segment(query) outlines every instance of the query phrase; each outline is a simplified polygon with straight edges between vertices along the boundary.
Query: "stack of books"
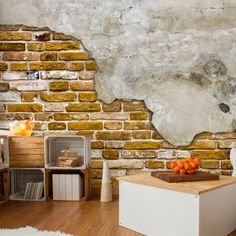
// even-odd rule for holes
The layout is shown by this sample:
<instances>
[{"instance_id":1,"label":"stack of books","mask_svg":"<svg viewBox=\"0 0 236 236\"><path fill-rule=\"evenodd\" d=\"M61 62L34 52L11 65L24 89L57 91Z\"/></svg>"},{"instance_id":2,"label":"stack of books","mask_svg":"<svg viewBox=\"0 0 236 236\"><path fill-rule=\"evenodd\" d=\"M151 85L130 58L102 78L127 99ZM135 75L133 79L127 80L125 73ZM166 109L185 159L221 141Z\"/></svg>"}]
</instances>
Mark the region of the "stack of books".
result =
<instances>
[{"instance_id":1,"label":"stack of books","mask_svg":"<svg viewBox=\"0 0 236 236\"><path fill-rule=\"evenodd\" d=\"M24 195L24 199L42 199L43 197L44 183L42 182L28 182L26 185L26 187Z\"/></svg>"},{"instance_id":2,"label":"stack of books","mask_svg":"<svg viewBox=\"0 0 236 236\"><path fill-rule=\"evenodd\" d=\"M53 193L53 200L79 200L83 197L83 181L80 175L78 174L54 174L52 175Z\"/></svg>"}]
</instances>

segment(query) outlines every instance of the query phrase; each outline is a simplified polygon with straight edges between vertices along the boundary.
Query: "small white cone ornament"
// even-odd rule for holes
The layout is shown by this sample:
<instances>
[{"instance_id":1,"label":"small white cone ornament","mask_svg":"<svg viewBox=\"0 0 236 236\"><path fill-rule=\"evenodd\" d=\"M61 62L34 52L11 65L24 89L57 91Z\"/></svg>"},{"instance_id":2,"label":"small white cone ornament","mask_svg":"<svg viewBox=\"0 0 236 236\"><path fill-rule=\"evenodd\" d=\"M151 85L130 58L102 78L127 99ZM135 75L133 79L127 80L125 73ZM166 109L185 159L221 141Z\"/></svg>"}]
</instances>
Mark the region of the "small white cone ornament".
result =
<instances>
[{"instance_id":1,"label":"small white cone ornament","mask_svg":"<svg viewBox=\"0 0 236 236\"><path fill-rule=\"evenodd\" d=\"M232 148L230 152L230 160L233 167L233 171L232 176L235 176L236 178L236 148Z\"/></svg>"},{"instance_id":2,"label":"small white cone ornament","mask_svg":"<svg viewBox=\"0 0 236 236\"><path fill-rule=\"evenodd\" d=\"M102 181L101 194L100 201L103 202L108 202L112 201L112 187L110 177L109 168L109 164L105 159L103 162L103 172Z\"/></svg>"}]
</instances>

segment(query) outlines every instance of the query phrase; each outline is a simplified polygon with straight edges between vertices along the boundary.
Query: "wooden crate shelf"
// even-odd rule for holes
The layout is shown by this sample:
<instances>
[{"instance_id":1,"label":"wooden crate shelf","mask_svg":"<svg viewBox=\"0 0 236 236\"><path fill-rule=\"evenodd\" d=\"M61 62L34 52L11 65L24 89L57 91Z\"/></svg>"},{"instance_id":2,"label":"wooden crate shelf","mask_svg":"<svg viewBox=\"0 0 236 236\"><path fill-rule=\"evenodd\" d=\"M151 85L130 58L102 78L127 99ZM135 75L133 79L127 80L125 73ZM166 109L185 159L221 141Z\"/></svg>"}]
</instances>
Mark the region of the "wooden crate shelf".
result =
<instances>
[{"instance_id":1,"label":"wooden crate shelf","mask_svg":"<svg viewBox=\"0 0 236 236\"><path fill-rule=\"evenodd\" d=\"M14 136L16 137L10 137L9 140L9 151L10 167L19 168L43 168L44 166L44 138L42 137L20 137Z\"/></svg>"}]
</instances>

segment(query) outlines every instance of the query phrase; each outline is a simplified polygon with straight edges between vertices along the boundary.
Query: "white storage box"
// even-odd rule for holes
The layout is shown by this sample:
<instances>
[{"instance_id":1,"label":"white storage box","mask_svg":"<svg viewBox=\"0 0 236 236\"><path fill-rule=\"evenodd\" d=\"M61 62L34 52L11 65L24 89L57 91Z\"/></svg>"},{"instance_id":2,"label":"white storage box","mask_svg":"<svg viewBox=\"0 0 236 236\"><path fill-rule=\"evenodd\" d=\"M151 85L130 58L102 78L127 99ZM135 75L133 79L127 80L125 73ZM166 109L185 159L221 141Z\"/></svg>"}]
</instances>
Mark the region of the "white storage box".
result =
<instances>
[{"instance_id":1,"label":"white storage box","mask_svg":"<svg viewBox=\"0 0 236 236\"><path fill-rule=\"evenodd\" d=\"M77 169L85 169L89 165L91 157L91 153L90 148L91 150L90 138L82 136L46 136L45 139L45 167L49 169L61 169L59 168L66 169L72 169L70 168ZM60 165L58 165L58 161L59 163L61 156L63 159L63 155L65 155L65 152L68 152L69 159L70 158L78 157L79 161L76 165L72 166L64 165L66 166Z\"/></svg>"},{"instance_id":2,"label":"white storage box","mask_svg":"<svg viewBox=\"0 0 236 236\"><path fill-rule=\"evenodd\" d=\"M168 183L153 177L149 174L129 176L120 178L119 192L119 224L123 226L148 236L171 236L175 235L190 236L225 236L236 229L236 178L232 177L220 176L220 180L208 181L201 181L177 183Z\"/></svg>"},{"instance_id":3,"label":"white storage box","mask_svg":"<svg viewBox=\"0 0 236 236\"><path fill-rule=\"evenodd\" d=\"M53 196L53 200L75 201L78 201L82 199L83 195L83 181L82 177L78 174L53 174L52 177Z\"/></svg>"},{"instance_id":4,"label":"white storage box","mask_svg":"<svg viewBox=\"0 0 236 236\"><path fill-rule=\"evenodd\" d=\"M39 201L45 200L45 173L44 169L31 169L23 168L19 169L15 168L10 168L10 200ZM34 196L33 196L36 191L36 186L30 186L32 187L30 196L26 196L27 187L27 183L31 183L35 184L38 183L42 183L43 191L42 196L39 200Z\"/></svg>"},{"instance_id":5,"label":"white storage box","mask_svg":"<svg viewBox=\"0 0 236 236\"><path fill-rule=\"evenodd\" d=\"M0 169L8 168L9 166L9 144L8 137L6 136L0 135Z\"/></svg>"}]
</instances>

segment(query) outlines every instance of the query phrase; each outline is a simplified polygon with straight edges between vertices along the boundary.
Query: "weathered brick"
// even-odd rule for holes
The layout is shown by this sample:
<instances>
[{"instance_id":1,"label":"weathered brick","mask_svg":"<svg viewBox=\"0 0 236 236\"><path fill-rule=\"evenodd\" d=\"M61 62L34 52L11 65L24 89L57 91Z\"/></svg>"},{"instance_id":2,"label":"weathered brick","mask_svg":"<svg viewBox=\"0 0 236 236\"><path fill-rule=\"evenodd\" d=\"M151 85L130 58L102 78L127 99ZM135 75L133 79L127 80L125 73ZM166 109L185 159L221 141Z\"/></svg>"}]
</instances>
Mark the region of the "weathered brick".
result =
<instances>
[{"instance_id":1,"label":"weathered brick","mask_svg":"<svg viewBox=\"0 0 236 236\"><path fill-rule=\"evenodd\" d=\"M19 91L39 91L46 90L46 82L44 81L13 81L15 82L10 82L10 86L12 90L13 89Z\"/></svg>"},{"instance_id":2,"label":"weathered brick","mask_svg":"<svg viewBox=\"0 0 236 236\"><path fill-rule=\"evenodd\" d=\"M97 65L95 61L87 61L86 64L86 70L89 70L87 71L92 70L96 71L97 69Z\"/></svg>"},{"instance_id":3,"label":"weathered brick","mask_svg":"<svg viewBox=\"0 0 236 236\"><path fill-rule=\"evenodd\" d=\"M129 159L149 159L156 158L157 156L157 152L153 150L124 150L122 153L122 158Z\"/></svg>"},{"instance_id":4,"label":"weathered brick","mask_svg":"<svg viewBox=\"0 0 236 236\"><path fill-rule=\"evenodd\" d=\"M11 81L12 79L12 81L21 80L25 80L27 79L26 72L12 72L6 71L8 72L4 72L2 78L3 76L3 80Z\"/></svg>"},{"instance_id":5,"label":"weathered brick","mask_svg":"<svg viewBox=\"0 0 236 236\"><path fill-rule=\"evenodd\" d=\"M97 99L97 93L95 92L80 92L79 95L79 100L82 102L95 102Z\"/></svg>"},{"instance_id":6,"label":"weathered brick","mask_svg":"<svg viewBox=\"0 0 236 236\"><path fill-rule=\"evenodd\" d=\"M201 163L200 167L203 169L218 169L219 167L219 161L201 161Z\"/></svg>"},{"instance_id":7,"label":"weathered brick","mask_svg":"<svg viewBox=\"0 0 236 236\"><path fill-rule=\"evenodd\" d=\"M95 86L93 81L84 82L86 81L81 82L75 81L76 82L71 82L70 84L70 88L75 91L88 91L95 90Z\"/></svg>"},{"instance_id":8,"label":"weathered brick","mask_svg":"<svg viewBox=\"0 0 236 236\"><path fill-rule=\"evenodd\" d=\"M104 147L104 145L102 141L92 141L91 144L91 148L94 149L103 149Z\"/></svg>"},{"instance_id":9,"label":"weathered brick","mask_svg":"<svg viewBox=\"0 0 236 236\"><path fill-rule=\"evenodd\" d=\"M95 131L88 131L82 130L84 131L78 131L76 134L79 136L86 136L92 138L93 138L94 132Z\"/></svg>"},{"instance_id":10,"label":"weathered brick","mask_svg":"<svg viewBox=\"0 0 236 236\"><path fill-rule=\"evenodd\" d=\"M70 35L66 35L62 33L59 33L53 32L52 36L53 40L64 40L62 41L67 40L76 40L76 38Z\"/></svg>"},{"instance_id":11,"label":"weathered brick","mask_svg":"<svg viewBox=\"0 0 236 236\"><path fill-rule=\"evenodd\" d=\"M125 149L159 149L160 147L160 142L158 141L129 141L131 142L126 142L125 147Z\"/></svg>"},{"instance_id":12,"label":"weathered brick","mask_svg":"<svg viewBox=\"0 0 236 236\"><path fill-rule=\"evenodd\" d=\"M8 91L9 89L9 83L5 82L0 82L0 91Z\"/></svg>"},{"instance_id":13,"label":"weathered brick","mask_svg":"<svg viewBox=\"0 0 236 236\"><path fill-rule=\"evenodd\" d=\"M49 41L50 40L50 36L51 36L50 32L36 32L38 33L33 33L33 40L40 41Z\"/></svg>"},{"instance_id":14,"label":"weathered brick","mask_svg":"<svg viewBox=\"0 0 236 236\"><path fill-rule=\"evenodd\" d=\"M48 113L38 113L34 115L34 119L37 121L50 121L52 118L52 114Z\"/></svg>"},{"instance_id":15,"label":"weathered brick","mask_svg":"<svg viewBox=\"0 0 236 236\"><path fill-rule=\"evenodd\" d=\"M119 159L119 151L117 150L110 149L106 149L102 151L102 157L105 159L110 159L115 160Z\"/></svg>"},{"instance_id":16,"label":"weathered brick","mask_svg":"<svg viewBox=\"0 0 236 236\"><path fill-rule=\"evenodd\" d=\"M43 61L56 61L57 59L57 53L55 52L44 52L40 54L40 60Z\"/></svg>"},{"instance_id":17,"label":"weathered brick","mask_svg":"<svg viewBox=\"0 0 236 236\"><path fill-rule=\"evenodd\" d=\"M92 149L91 152L91 158L94 159L101 159L102 157L102 150L100 149Z\"/></svg>"},{"instance_id":18,"label":"weathered brick","mask_svg":"<svg viewBox=\"0 0 236 236\"><path fill-rule=\"evenodd\" d=\"M27 45L28 51L40 51L38 52L44 51L45 47L44 43L28 43Z\"/></svg>"},{"instance_id":19,"label":"weathered brick","mask_svg":"<svg viewBox=\"0 0 236 236\"><path fill-rule=\"evenodd\" d=\"M40 94L40 98L45 101L52 102L73 101L75 101L77 98L77 94L72 92L62 92L58 93L48 92L41 92Z\"/></svg>"},{"instance_id":20,"label":"weathered brick","mask_svg":"<svg viewBox=\"0 0 236 236\"><path fill-rule=\"evenodd\" d=\"M80 49L80 42L47 42L45 46L45 48L47 51L51 51L66 50L71 50Z\"/></svg>"},{"instance_id":21,"label":"weathered brick","mask_svg":"<svg viewBox=\"0 0 236 236\"><path fill-rule=\"evenodd\" d=\"M164 162L163 161L159 161L149 160L145 162L145 167L149 169L163 169L164 167Z\"/></svg>"},{"instance_id":22,"label":"weathered brick","mask_svg":"<svg viewBox=\"0 0 236 236\"><path fill-rule=\"evenodd\" d=\"M79 72L63 71L42 71L41 74L41 79L46 79L46 80L51 79L60 80L58 79L67 80L75 80L79 79Z\"/></svg>"},{"instance_id":23,"label":"weathered brick","mask_svg":"<svg viewBox=\"0 0 236 236\"><path fill-rule=\"evenodd\" d=\"M201 158L202 159L214 159L219 160L226 159L227 157L227 152L222 150L203 150L201 151L197 150L193 150L192 153L193 157L197 157L197 156Z\"/></svg>"},{"instance_id":24,"label":"weathered brick","mask_svg":"<svg viewBox=\"0 0 236 236\"><path fill-rule=\"evenodd\" d=\"M4 52L3 55L3 61L34 61L38 60L38 55L36 53L30 52Z\"/></svg>"},{"instance_id":25,"label":"weathered brick","mask_svg":"<svg viewBox=\"0 0 236 236\"><path fill-rule=\"evenodd\" d=\"M33 102L36 98L37 100L37 93L33 92L24 92L20 94L22 95L21 96L22 102Z\"/></svg>"},{"instance_id":26,"label":"weathered brick","mask_svg":"<svg viewBox=\"0 0 236 236\"><path fill-rule=\"evenodd\" d=\"M21 25L20 28L24 31L49 31L51 30L47 27L39 27L31 26Z\"/></svg>"},{"instance_id":27,"label":"weathered brick","mask_svg":"<svg viewBox=\"0 0 236 236\"><path fill-rule=\"evenodd\" d=\"M147 110L147 109L144 103L142 102L123 102L123 107L124 111L143 111Z\"/></svg>"},{"instance_id":28,"label":"weathered brick","mask_svg":"<svg viewBox=\"0 0 236 236\"><path fill-rule=\"evenodd\" d=\"M25 44L23 43L0 43L0 51L24 51L25 49Z\"/></svg>"},{"instance_id":29,"label":"weathered brick","mask_svg":"<svg viewBox=\"0 0 236 236\"><path fill-rule=\"evenodd\" d=\"M124 142L122 141L107 141L109 142L105 142L105 148L108 149L123 149L124 147Z\"/></svg>"},{"instance_id":30,"label":"weathered brick","mask_svg":"<svg viewBox=\"0 0 236 236\"><path fill-rule=\"evenodd\" d=\"M83 70L85 71L81 71L80 74L80 79L83 80L90 80L94 79L95 75L95 71L89 71Z\"/></svg>"},{"instance_id":31,"label":"weathered brick","mask_svg":"<svg viewBox=\"0 0 236 236\"><path fill-rule=\"evenodd\" d=\"M93 112L100 111L101 109L101 108L100 104L92 103L87 103L77 104L71 103L73 104L69 104L66 108L67 111L70 112L84 111L88 111Z\"/></svg>"},{"instance_id":32,"label":"weathered brick","mask_svg":"<svg viewBox=\"0 0 236 236\"><path fill-rule=\"evenodd\" d=\"M128 171L124 170L123 170L114 169L110 170L110 175L111 179L115 179L119 177L126 176L126 172ZM92 178L97 178L101 179L102 177L102 170L100 169L93 169L92 172Z\"/></svg>"},{"instance_id":33,"label":"weathered brick","mask_svg":"<svg viewBox=\"0 0 236 236\"><path fill-rule=\"evenodd\" d=\"M68 82L64 81L52 81L54 82L50 82L50 90L55 91L64 91L68 90Z\"/></svg>"},{"instance_id":34,"label":"weathered brick","mask_svg":"<svg viewBox=\"0 0 236 236\"><path fill-rule=\"evenodd\" d=\"M43 70L65 70L65 63L63 62L31 62L30 65L30 70L31 70L35 71L34 70L38 71Z\"/></svg>"},{"instance_id":35,"label":"weathered brick","mask_svg":"<svg viewBox=\"0 0 236 236\"><path fill-rule=\"evenodd\" d=\"M132 136L130 132L126 131L98 131L96 134L96 139L99 140L130 140Z\"/></svg>"},{"instance_id":36,"label":"weathered brick","mask_svg":"<svg viewBox=\"0 0 236 236\"><path fill-rule=\"evenodd\" d=\"M214 139L214 134L209 132L203 132L201 133L196 135L195 138L196 139Z\"/></svg>"},{"instance_id":37,"label":"weathered brick","mask_svg":"<svg viewBox=\"0 0 236 236\"><path fill-rule=\"evenodd\" d=\"M21 25L20 24L12 25L0 24L0 31L18 31L21 27Z\"/></svg>"},{"instance_id":38,"label":"weathered brick","mask_svg":"<svg viewBox=\"0 0 236 236\"><path fill-rule=\"evenodd\" d=\"M77 52L60 52L59 57L60 60L70 60L68 61L75 60L85 60L89 59L89 57L88 52L84 51L81 51Z\"/></svg>"},{"instance_id":39,"label":"weathered brick","mask_svg":"<svg viewBox=\"0 0 236 236\"><path fill-rule=\"evenodd\" d=\"M1 62L0 63L0 71L5 71L9 68L8 67L7 63Z\"/></svg>"},{"instance_id":40,"label":"weathered brick","mask_svg":"<svg viewBox=\"0 0 236 236\"><path fill-rule=\"evenodd\" d=\"M80 71L84 70L84 63L80 62L68 62L67 65L67 70L72 71Z\"/></svg>"},{"instance_id":41,"label":"weathered brick","mask_svg":"<svg viewBox=\"0 0 236 236\"><path fill-rule=\"evenodd\" d=\"M6 113L0 113L0 121L13 120L14 120L14 114Z\"/></svg>"},{"instance_id":42,"label":"weathered brick","mask_svg":"<svg viewBox=\"0 0 236 236\"><path fill-rule=\"evenodd\" d=\"M102 130L103 128L103 123L101 122L72 122L68 123L68 129L71 130Z\"/></svg>"},{"instance_id":43,"label":"weathered brick","mask_svg":"<svg viewBox=\"0 0 236 236\"><path fill-rule=\"evenodd\" d=\"M221 161L221 169L228 170L232 170L233 168L232 164L230 160L224 160L226 161Z\"/></svg>"},{"instance_id":44,"label":"weathered brick","mask_svg":"<svg viewBox=\"0 0 236 236\"><path fill-rule=\"evenodd\" d=\"M148 122L136 121L136 122L134 121L132 122L125 122L124 125L124 129L127 130L150 130L152 129L152 125Z\"/></svg>"},{"instance_id":45,"label":"weathered brick","mask_svg":"<svg viewBox=\"0 0 236 236\"><path fill-rule=\"evenodd\" d=\"M176 158L175 153L173 150L158 150L157 153L157 157L160 159L172 159ZM188 158L190 155L189 153Z\"/></svg>"},{"instance_id":46,"label":"weathered brick","mask_svg":"<svg viewBox=\"0 0 236 236\"><path fill-rule=\"evenodd\" d=\"M54 119L57 120L88 120L89 116L87 113L83 113L79 112L80 113L55 113L54 115Z\"/></svg>"},{"instance_id":47,"label":"weathered brick","mask_svg":"<svg viewBox=\"0 0 236 236\"><path fill-rule=\"evenodd\" d=\"M66 128L66 123L62 122L50 122L48 125L48 129L51 130L65 130Z\"/></svg>"},{"instance_id":48,"label":"weathered brick","mask_svg":"<svg viewBox=\"0 0 236 236\"><path fill-rule=\"evenodd\" d=\"M5 112L6 110L6 108L4 104L0 104L0 112Z\"/></svg>"},{"instance_id":49,"label":"weathered brick","mask_svg":"<svg viewBox=\"0 0 236 236\"><path fill-rule=\"evenodd\" d=\"M104 104L103 103L102 108L104 112L120 112L121 110L121 103L119 101L115 101L110 104Z\"/></svg>"},{"instance_id":50,"label":"weathered brick","mask_svg":"<svg viewBox=\"0 0 236 236\"><path fill-rule=\"evenodd\" d=\"M7 107L9 112L38 112L42 111L42 105L40 104L8 104Z\"/></svg>"},{"instance_id":51,"label":"weathered brick","mask_svg":"<svg viewBox=\"0 0 236 236\"><path fill-rule=\"evenodd\" d=\"M163 139L163 137L156 131L155 130L152 134L152 138L155 139Z\"/></svg>"},{"instance_id":52,"label":"weathered brick","mask_svg":"<svg viewBox=\"0 0 236 236\"><path fill-rule=\"evenodd\" d=\"M161 148L166 149L176 149L177 147L178 146L173 145L167 141L163 141L162 143L161 141Z\"/></svg>"},{"instance_id":53,"label":"weathered brick","mask_svg":"<svg viewBox=\"0 0 236 236\"><path fill-rule=\"evenodd\" d=\"M20 94L14 91L6 91L8 92L0 93L0 99L1 103L8 102L20 102L21 100Z\"/></svg>"},{"instance_id":54,"label":"weathered brick","mask_svg":"<svg viewBox=\"0 0 236 236\"><path fill-rule=\"evenodd\" d=\"M214 135L215 139L221 139L219 140L226 139L236 139L236 132L229 132L227 133L217 133Z\"/></svg>"},{"instance_id":55,"label":"weathered brick","mask_svg":"<svg viewBox=\"0 0 236 236\"><path fill-rule=\"evenodd\" d=\"M43 122L33 122L33 130L36 131L45 131L47 128L47 124Z\"/></svg>"},{"instance_id":56,"label":"weathered brick","mask_svg":"<svg viewBox=\"0 0 236 236\"><path fill-rule=\"evenodd\" d=\"M104 124L104 128L110 130L118 130L122 129L122 122L105 122Z\"/></svg>"},{"instance_id":57,"label":"weathered brick","mask_svg":"<svg viewBox=\"0 0 236 236\"><path fill-rule=\"evenodd\" d=\"M136 139L151 139L151 131L133 131L133 138Z\"/></svg>"},{"instance_id":58,"label":"weathered brick","mask_svg":"<svg viewBox=\"0 0 236 236\"><path fill-rule=\"evenodd\" d=\"M61 103L47 103L45 104L44 105L44 111L49 112L53 112L51 111L56 112L60 112L64 111L65 105Z\"/></svg>"},{"instance_id":59,"label":"weathered brick","mask_svg":"<svg viewBox=\"0 0 236 236\"><path fill-rule=\"evenodd\" d=\"M213 149L217 148L217 142L213 140L195 140L191 145L187 146L179 147L182 149Z\"/></svg>"},{"instance_id":60,"label":"weathered brick","mask_svg":"<svg viewBox=\"0 0 236 236\"><path fill-rule=\"evenodd\" d=\"M131 113L130 116L130 120L146 120L150 117L149 116L147 112L134 112L136 113Z\"/></svg>"},{"instance_id":61,"label":"weathered brick","mask_svg":"<svg viewBox=\"0 0 236 236\"><path fill-rule=\"evenodd\" d=\"M118 161L113 161L109 162L109 165L110 169L141 169L145 166L144 165L143 161L123 160L116 160ZM99 160L92 160L91 163L91 168L94 169L102 169L103 165L103 161Z\"/></svg>"},{"instance_id":62,"label":"weathered brick","mask_svg":"<svg viewBox=\"0 0 236 236\"><path fill-rule=\"evenodd\" d=\"M26 41L31 40L32 36L32 33L30 32L0 32L0 41L17 41L22 40Z\"/></svg>"},{"instance_id":63,"label":"weathered brick","mask_svg":"<svg viewBox=\"0 0 236 236\"><path fill-rule=\"evenodd\" d=\"M15 120L32 120L32 114L26 113L16 113L15 116Z\"/></svg>"},{"instance_id":64,"label":"weathered brick","mask_svg":"<svg viewBox=\"0 0 236 236\"><path fill-rule=\"evenodd\" d=\"M234 139L230 140L220 140L219 143L219 148L236 148L236 139L232 140Z\"/></svg>"},{"instance_id":65,"label":"weathered brick","mask_svg":"<svg viewBox=\"0 0 236 236\"><path fill-rule=\"evenodd\" d=\"M26 71L27 69L27 64L25 63L11 63L10 66L10 70L13 71Z\"/></svg>"},{"instance_id":66,"label":"weathered brick","mask_svg":"<svg viewBox=\"0 0 236 236\"><path fill-rule=\"evenodd\" d=\"M102 113L95 113L90 115L90 118L93 120L127 120L129 118L129 114L125 113L117 113L109 112L105 113L106 112Z\"/></svg>"}]
</instances>

